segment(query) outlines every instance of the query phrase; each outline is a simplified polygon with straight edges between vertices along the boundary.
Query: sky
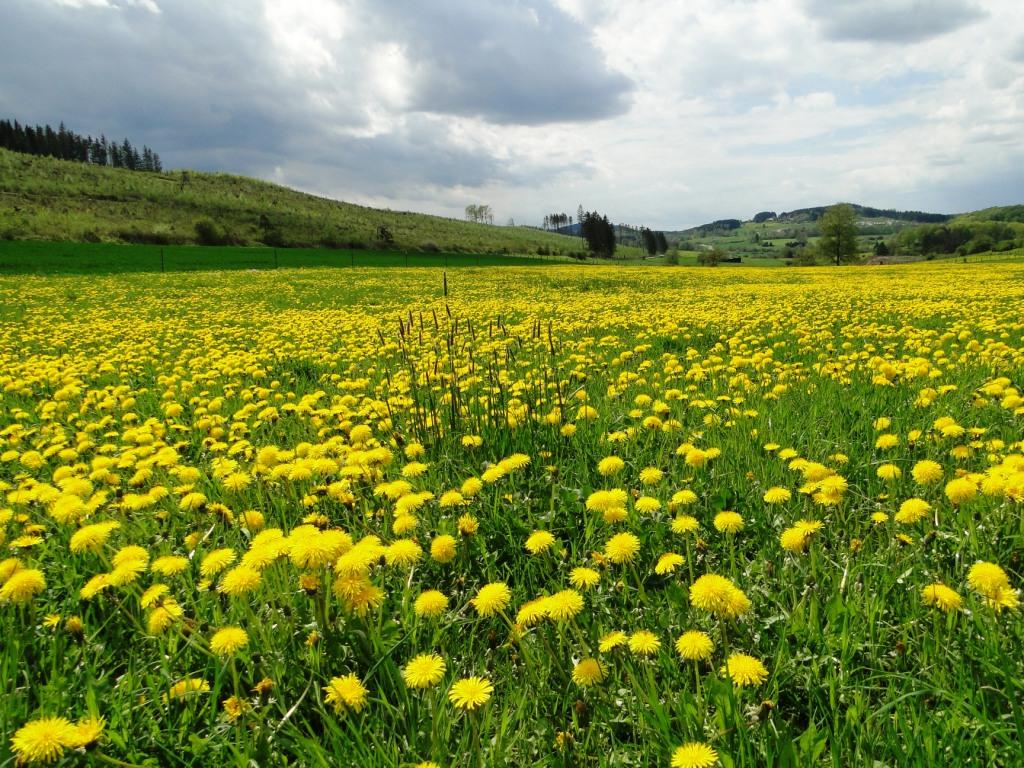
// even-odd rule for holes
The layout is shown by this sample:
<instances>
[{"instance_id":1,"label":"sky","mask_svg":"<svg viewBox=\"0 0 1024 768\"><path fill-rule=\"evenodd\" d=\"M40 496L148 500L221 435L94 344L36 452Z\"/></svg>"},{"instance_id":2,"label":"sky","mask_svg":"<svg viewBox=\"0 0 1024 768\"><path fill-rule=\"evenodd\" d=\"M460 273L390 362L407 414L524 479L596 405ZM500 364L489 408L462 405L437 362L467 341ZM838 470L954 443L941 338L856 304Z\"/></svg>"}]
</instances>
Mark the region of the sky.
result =
<instances>
[{"instance_id":1,"label":"sky","mask_svg":"<svg viewBox=\"0 0 1024 768\"><path fill-rule=\"evenodd\" d=\"M132 140L156 148L167 167L242 173L353 203L460 217L467 204L490 204L498 223L539 224L545 213L595 209L619 222L675 230L709 221L846 201L868 205L949 213L1024 201L1024 13L1018 0L217 0L2 0L0 31L0 116Z\"/></svg>"}]
</instances>

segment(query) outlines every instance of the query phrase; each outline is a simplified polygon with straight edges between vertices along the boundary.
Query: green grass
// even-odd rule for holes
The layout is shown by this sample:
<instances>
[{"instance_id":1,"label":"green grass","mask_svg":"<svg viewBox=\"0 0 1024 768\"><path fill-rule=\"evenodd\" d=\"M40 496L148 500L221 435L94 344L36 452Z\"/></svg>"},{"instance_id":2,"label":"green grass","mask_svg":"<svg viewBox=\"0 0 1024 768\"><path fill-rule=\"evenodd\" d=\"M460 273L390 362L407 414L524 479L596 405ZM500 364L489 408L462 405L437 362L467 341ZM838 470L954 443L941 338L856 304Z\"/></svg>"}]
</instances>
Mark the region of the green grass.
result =
<instances>
[{"instance_id":1,"label":"green grass","mask_svg":"<svg viewBox=\"0 0 1024 768\"><path fill-rule=\"evenodd\" d=\"M183 185L181 171L150 174L20 154L0 149L0 239L68 241L135 242L186 244L196 242L195 222L205 218L213 220L234 244L249 245L268 243L268 230L273 232L279 243L293 248L350 245L358 250L375 244L379 225L389 228L396 249L405 251L428 250L526 254L569 254L581 251L580 239L525 227L490 226L423 214L376 209L327 199L254 179L229 174L189 172L189 182ZM623 257L640 253L636 248L622 248Z\"/></svg>"},{"instance_id":2,"label":"green grass","mask_svg":"<svg viewBox=\"0 0 1024 768\"><path fill-rule=\"evenodd\" d=\"M498 254L408 252L356 249L337 250L300 248L168 246L22 241L0 241L0 274L81 274L194 271L330 267L440 267L548 265L567 262L567 257L522 256Z\"/></svg>"}]
</instances>

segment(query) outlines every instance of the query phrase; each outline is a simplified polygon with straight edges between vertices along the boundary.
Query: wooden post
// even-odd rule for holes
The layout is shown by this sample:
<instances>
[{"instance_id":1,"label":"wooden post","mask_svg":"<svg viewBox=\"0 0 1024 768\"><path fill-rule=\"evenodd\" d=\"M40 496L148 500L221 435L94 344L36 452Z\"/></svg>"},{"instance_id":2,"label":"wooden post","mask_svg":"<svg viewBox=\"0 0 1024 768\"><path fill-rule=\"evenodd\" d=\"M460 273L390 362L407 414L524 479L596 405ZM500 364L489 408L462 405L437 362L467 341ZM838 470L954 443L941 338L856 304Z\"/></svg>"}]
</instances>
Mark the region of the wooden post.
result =
<instances>
[{"instance_id":1,"label":"wooden post","mask_svg":"<svg viewBox=\"0 0 1024 768\"><path fill-rule=\"evenodd\" d=\"M278 257L277 248L274 248L274 265L275 271L278 267Z\"/></svg>"},{"instance_id":2,"label":"wooden post","mask_svg":"<svg viewBox=\"0 0 1024 768\"><path fill-rule=\"evenodd\" d=\"M165 273L165 268L164 249L162 246L160 250L161 268L161 273Z\"/></svg>"}]
</instances>

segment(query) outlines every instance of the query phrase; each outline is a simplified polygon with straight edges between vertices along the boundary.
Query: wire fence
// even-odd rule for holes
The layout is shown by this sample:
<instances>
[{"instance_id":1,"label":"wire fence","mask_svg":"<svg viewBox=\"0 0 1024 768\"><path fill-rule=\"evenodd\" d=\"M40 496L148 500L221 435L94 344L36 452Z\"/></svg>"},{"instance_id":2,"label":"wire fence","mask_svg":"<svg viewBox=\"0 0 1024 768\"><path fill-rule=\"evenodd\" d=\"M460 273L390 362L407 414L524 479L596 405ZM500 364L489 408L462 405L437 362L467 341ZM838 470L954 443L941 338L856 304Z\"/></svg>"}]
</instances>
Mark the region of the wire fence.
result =
<instances>
[{"instance_id":1,"label":"wire fence","mask_svg":"<svg viewBox=\"0 0 1024 768\"><path fill-rule=\"evenodd\" d=\"M419 267L439 267L443 268L540 265L573 262L569 257L554 255L342 249L297 249L224 246L220 247L133 245L97 243L71 243L28 241L0 241L0 274L171 272L219 270L266 270L296 268Z\"/></svg>"}]
</instances>

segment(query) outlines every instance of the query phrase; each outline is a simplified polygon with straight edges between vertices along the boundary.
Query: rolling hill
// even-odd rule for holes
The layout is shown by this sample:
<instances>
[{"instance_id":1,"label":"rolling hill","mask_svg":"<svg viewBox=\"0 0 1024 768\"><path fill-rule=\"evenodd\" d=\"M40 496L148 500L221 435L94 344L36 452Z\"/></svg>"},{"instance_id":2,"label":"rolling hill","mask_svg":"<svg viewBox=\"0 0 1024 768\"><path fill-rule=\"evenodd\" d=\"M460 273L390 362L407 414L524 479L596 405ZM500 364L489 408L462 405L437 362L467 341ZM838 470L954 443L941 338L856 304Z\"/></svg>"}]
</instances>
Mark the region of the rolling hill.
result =
<instances>
[{"instance_id":1,"label":"rolling hill","mask_svg":"<svg viewBox=\"0 0 1024 768\"><path fill-rule=\"evenodd\" d=\"M0 150L0 239L167 244L195 243L292 247L366 248L390 245L396 249L432 251L569 255L581 251L578 238L529 228L486 225L416 213L375 209L315 196L256 179L220 173L181 172L143 173ZM390 244L381 240L379 228L384 227L391 238Z\"/></svg>"}]
</instances>

